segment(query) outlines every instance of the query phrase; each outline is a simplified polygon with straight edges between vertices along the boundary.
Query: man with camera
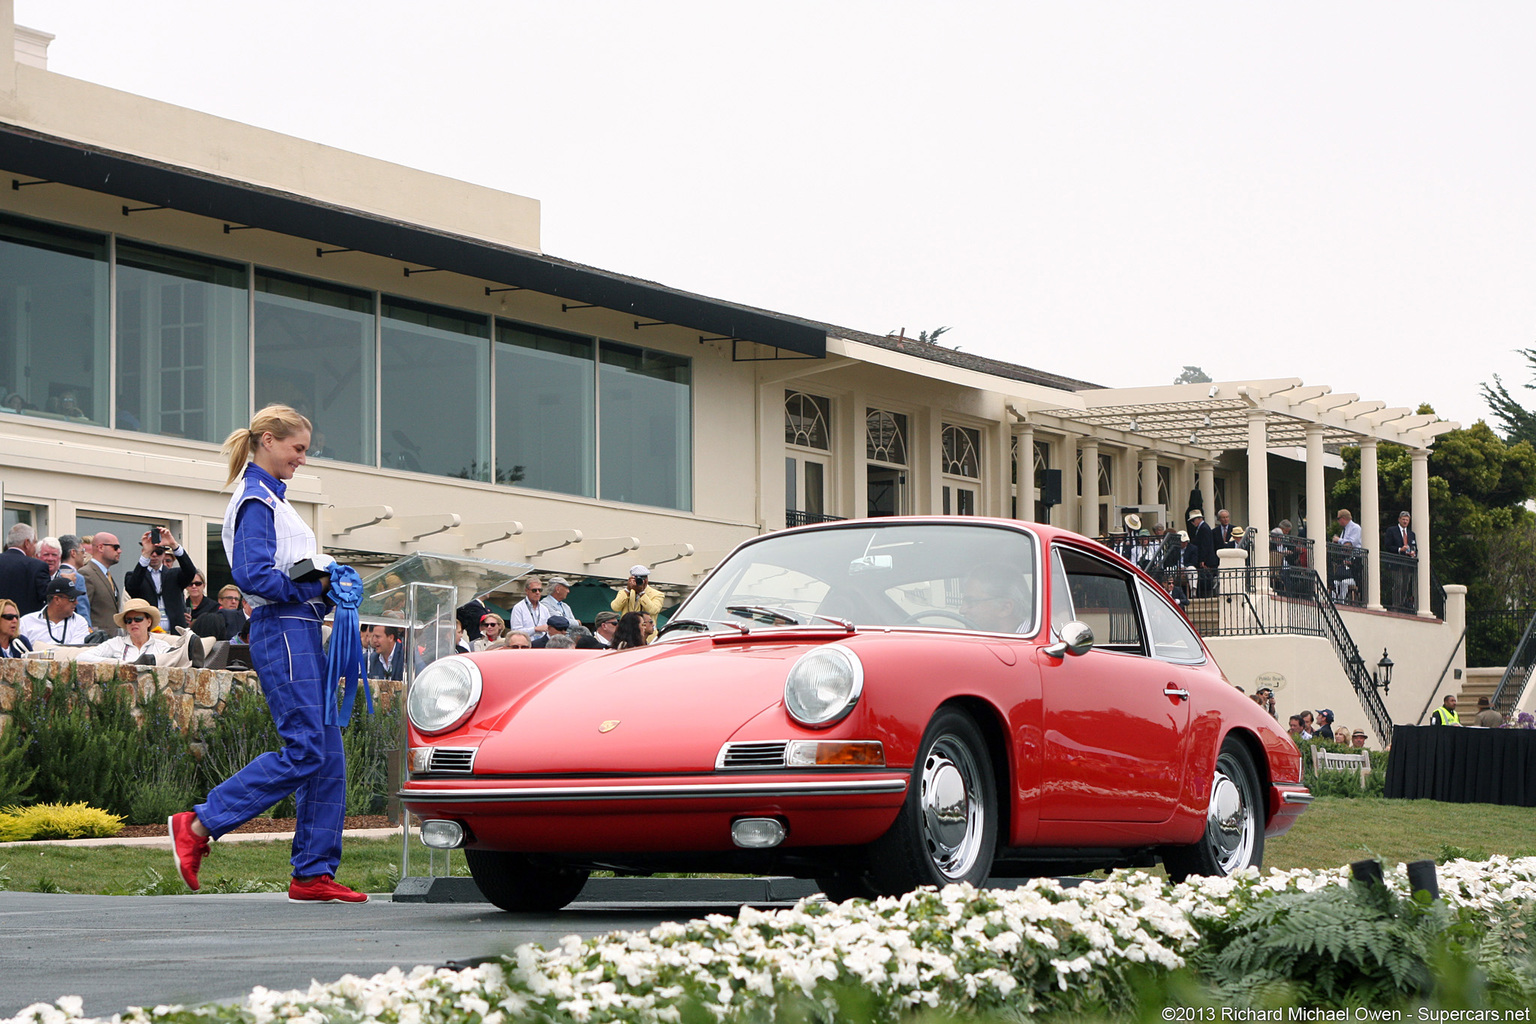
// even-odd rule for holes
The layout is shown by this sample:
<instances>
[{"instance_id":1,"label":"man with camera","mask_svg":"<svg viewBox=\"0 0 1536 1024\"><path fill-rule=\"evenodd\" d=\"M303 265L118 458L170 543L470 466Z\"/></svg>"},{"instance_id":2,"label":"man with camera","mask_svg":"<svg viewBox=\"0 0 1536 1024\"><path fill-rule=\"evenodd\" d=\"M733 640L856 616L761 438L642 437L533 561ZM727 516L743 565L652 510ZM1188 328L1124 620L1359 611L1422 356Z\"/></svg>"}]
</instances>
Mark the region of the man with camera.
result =
<instances>
[{"instance_id":1,"label":"man with camera","mask_svg":"<svg viewBox=\"0 0 1536 1024\"><path fill-rule=\"evenodd\" d=\"M197 569L189 556L168 528L153 527L141 536L141 554L137 565L125 577L125 589L130 597L142 599L160 610L160 621L167 624L167 632L173 632L175 626L185 623L185 607L184 590L187 583L197 576Z\"/></svg>"},{"instance_id":2,"label":"man with camera","mask_svg":"<svg viewBox=\"0 0 1536 1024\"><path fill-rule=\"evenodd\" d=\"M648 580L650 572L646 566L637 564L630 569L628 580L624 588L619 591L609 607L621 616L628 612L647 612L653 616L659 615L663 602L663 594L649 586Z\"/></svg>"}]
</instances>

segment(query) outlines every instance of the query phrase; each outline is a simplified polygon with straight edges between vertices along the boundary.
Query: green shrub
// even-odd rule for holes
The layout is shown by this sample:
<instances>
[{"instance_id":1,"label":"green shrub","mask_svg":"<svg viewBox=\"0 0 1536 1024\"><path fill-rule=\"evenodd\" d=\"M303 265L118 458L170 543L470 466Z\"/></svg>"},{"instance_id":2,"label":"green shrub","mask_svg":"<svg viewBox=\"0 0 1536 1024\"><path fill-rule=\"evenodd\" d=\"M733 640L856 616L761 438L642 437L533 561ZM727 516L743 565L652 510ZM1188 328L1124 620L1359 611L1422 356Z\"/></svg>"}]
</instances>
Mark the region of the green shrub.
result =
<instances>
[{"instance_id":1,"label":"green shrub","mask_svg":"<svg viewBox=\"0 0 1536 1024\"><path fill-rule=\"evenodd\" d=\"M202 726L198 738L205 750L198 766L199 789L204 793L236 773L261 754L278 750L282 744L263 693L257 685L237 686L230 694L221 712ZM290 817L294 815L294 800L289 796L267 811L266 817Z\"/></svg>"},{"instance_id":2,"label":"green shrub","mask_svg":"<svg viewBox=\"0 0 1536 1024\"><path fill-rule=\"evenodd\" d=\"M22 730L14 723L0 732L0 806L25 803L28 792L37 771L27 763L25 743L21 740Z\"/></svg>"},{"instance_id":3,"label":"green shrub","mask_svg":"<svg viewBox=\"0 0 1536 1024\"><path fill-rule=\"evenodd\" d=\"M8 806L0 810L0 840L5 842L54 839L105 838L119 834L123 824L123 818L81 802L67 805L53 804L39 804L28 807Z\"/></svg>"},{"instance_id":4,"label":"green shrub","mask_svg":"<svg viewBox=\"0 0 1536 1024\"><path fill-rule=\"evenodd\" d=\"M394 701L388 709L376 706L375 714L369 715L359 699L350 722L342 732L347 765L346 813L350 815L367 815L383 813L388 795L388 753L400 745L401 722L399 713L400 701Z\"/></svg>"}]
</instances>

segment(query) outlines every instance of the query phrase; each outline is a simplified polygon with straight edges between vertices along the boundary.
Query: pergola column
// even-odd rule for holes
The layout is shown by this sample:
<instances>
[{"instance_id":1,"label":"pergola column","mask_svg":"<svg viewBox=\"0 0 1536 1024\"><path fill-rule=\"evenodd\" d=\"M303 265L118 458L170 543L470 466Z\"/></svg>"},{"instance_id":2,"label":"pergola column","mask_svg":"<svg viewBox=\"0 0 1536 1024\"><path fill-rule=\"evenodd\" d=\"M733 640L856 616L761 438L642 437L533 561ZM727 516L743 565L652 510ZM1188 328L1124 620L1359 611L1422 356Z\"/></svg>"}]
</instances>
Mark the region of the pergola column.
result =
<instances>
[{"instance_id":1,"label":"pergola column","mask_svg":"<svg viewBox=\"0 0 1536 1024\"><path fill-rule=\"evenodd\" d=\"M1157 505L1158 491L1158 460L1156 450L1143 450L1140 454L1140 505Z\"/></svg>"},{"instance_id":2,"label":"pergola column","mask_svg":"<svg viewBox=\"0 0 1536 1024\"><path fill-rule=\"evenodd\" d=\"M1259 409L1249 409L1248 414L1248 526L1259 533L1254 539L1255 551L1259 553L1260 560L1267 563L1267 552L1269 528L1268 518L1267 425L1267 412Z\"/></svg>"},{"instance_id":3,"label":"pergola column","mask_svg":"<svg viewBox=\"0 0 1536 1024\"><path fill-rule=\"evenodd\" d=\"M1197 486L1201 495L1201 510L1208 522L1214 520L1216 511L1211 505L1215 498L1214 477L1215 462L1207 460L1200 460L1195 465ZM1183 528L1182 521L1178 527Z\"/></svg>"},{"instance_id":4,"label":"pergola column","mask_svg":"<svg viewBox=\"0 0 1536 1024\"><path fill-rule=\"evenodd\" d=\"M1098 480L1098 468L1099 446L1097 440L1090 438L1083 438L1079 443L1079 451L1081 458L1082 492L1079 504L1078 532L1086 536L1097 536L1099 499Z\"/></svg>"},{"instance_id":5,"label":"pergola column","mask_svg":"<svg viewBox=\"0 0 1536 1024\"><path fill-rule=\"evenodd\" d=\"M1427 464L1430 451L1426 449L1415 449L1410 452L1411 462L1411 526L1416 536L1418 552L1417 591L1417 610L1419 616L1432 617L1431 602L1431 550L1430 535L1431 531Z\"/></svg>"},{"instance_id":6,"label":"pergola column","mask_svg":"<svg viewBox=\"0 0 1536 1024\"><path fill-rule=\"evenodd\" d=\"M1014 433L1017 455L1015 462L1017 485L1018 519L1024 521L1035 521L1035 497L1034 433L1031 426L1026 425L1016 429Z\"/></svg>"},{"instance_id":7,"label":"pergola column","mask_svg":"<svg viewBox=\"0 0 1536 1024\"><path fill-rule=\"evenodd\" d=\"M1360 446L1361 454L1360 469L1361 491L1361 504L1359 521L1362 532L1362 542L1367 548L1366 567L1367 582L1366 593L1366 608L1374 610L1381 610L1380 559L1380 535L1379 484L1377 454L1377 440L1363 439Z\"/></svg>"},{"instance_id":8,"label":"pergola column","mask_svg":"<svg viewBox=\"0 0 1536 1024\"><path fill-rule=\"evenodd\" d=\"M1305 469L1306 503L1305 509L1307 536L1313 540L1314 548L1312 565L1318 566L1323 564L1327 532L1327 496L1325 492L1324 463L1324 427L1310 423L1305 429L1306 458Z\"/></svg>"}]
</instances>

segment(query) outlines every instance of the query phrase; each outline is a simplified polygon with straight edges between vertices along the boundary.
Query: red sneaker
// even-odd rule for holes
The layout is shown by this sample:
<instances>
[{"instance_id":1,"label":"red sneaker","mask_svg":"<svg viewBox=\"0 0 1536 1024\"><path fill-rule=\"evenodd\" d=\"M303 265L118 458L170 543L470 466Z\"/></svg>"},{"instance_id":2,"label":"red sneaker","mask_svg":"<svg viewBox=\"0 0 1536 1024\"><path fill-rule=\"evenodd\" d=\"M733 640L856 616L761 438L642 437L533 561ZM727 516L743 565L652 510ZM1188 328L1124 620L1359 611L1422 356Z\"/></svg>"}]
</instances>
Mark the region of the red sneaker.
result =
<instances>
[{"instance_id":1,"label":"red sneaker","mask_svg":"<svg viewBox=\"0 0 1536 1024\"><path fill-rule=\"evenodd\" d=\"M335 882L331 875L320 875L303 882L296 878L292 880L289 890L289 898L290 902L313 903L362 903L368 901L368 896Z\"/></svg>"},{"instance_id":2,"label":"red sneaker","mask_svg":"<svg viewBox=\"0 0 1536 1024\"><path fill-rule=\"evenodd\" d=\"M192 812L184 812L168 817L168 829L173 845L173 856L178 872L188 887L194 891L199 890L198 872L202 861L209 852L209 838L197 835L191 827L196 815Z\"/></svg>"}]
</instances>

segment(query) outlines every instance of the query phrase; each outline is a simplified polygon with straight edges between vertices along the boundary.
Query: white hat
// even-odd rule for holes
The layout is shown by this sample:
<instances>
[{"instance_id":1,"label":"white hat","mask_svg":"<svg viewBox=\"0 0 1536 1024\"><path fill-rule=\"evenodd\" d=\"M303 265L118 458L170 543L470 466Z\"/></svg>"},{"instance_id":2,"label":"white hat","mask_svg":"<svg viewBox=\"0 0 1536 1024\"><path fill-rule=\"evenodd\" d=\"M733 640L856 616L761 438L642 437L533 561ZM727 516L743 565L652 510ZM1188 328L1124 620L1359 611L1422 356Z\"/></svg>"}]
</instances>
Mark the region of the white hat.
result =
<instances>
[{"instance_id":1,"label":"white hat","mask_svg":"<svg viewBox=\"0 0 1536 1024\"><path fill-rule=\"evenodd\" d=\"M637 564L629 568L629 575L635 577L649 577L650 571L644 564Z\"/></svg>"},{"instance_id":2,"label":"white hat","mask_svg":"<svg viewBox=\"0 0 1536 1024\"><path fill-rule=\"evenodd\" d=\"M1189 542L1189 536L1187 531L1182 530L1178 531L1178 536L1181 542Z\"/></svg>"},{"instance_id":3,"label":"white hat","mask_svg":"<svg viewBox=\"0 0 1536 1024\"><path fill-rule=\"evenodd\" d=\"M571 584L564 578L560 576L554 576L546 580L546 586L552 587L555 586L563 586L570 588Z\"/></svg>"},{"instance_id":4,"label":"white hat","mask_svg":"<svg viewBox=\"0 0 1536 1024\"><path fill-rule=\"evenodd\" d=\"M1197 508L1189 512L1188 519L1192 520L1198 518L1203 518L1203 512Z\"/></svg>"}]
</instances>

